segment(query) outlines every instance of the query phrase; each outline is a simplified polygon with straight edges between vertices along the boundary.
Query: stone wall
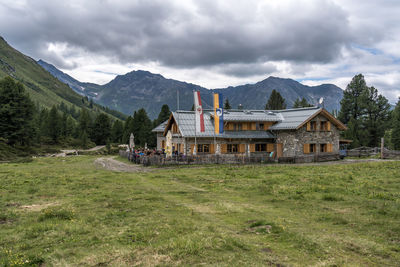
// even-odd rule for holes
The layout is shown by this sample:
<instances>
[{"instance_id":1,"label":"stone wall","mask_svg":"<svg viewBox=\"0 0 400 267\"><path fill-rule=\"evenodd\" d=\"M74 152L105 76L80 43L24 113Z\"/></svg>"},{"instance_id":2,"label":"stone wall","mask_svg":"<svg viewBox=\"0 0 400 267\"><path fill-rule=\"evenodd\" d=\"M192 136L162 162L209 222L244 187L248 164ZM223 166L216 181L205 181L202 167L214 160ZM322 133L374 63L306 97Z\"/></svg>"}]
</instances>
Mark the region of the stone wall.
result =
<instances>
[{"instance_id":1,"label":"stone wall","mask_svg":"<svg viewBox=\"0 0 400 267\"><path fill-rule=\"evenodd\" d=\"M162 141L164 141L165 143L166 139L165 137L164 137L162 132L157 132L157 150L161 150L162 148Z\"/></svg>"},{"instance_id":2,"label":"stone wall","mask_svg":"<svg viewBox=\"0 0 400 267\"><path fill-rule=\"evenodd\" d=\"M328 120L323 116L319 115L311 121L317 121L317 127L316 131L307 131L306 125L297 130L280 131L276 132L277 138L276 143L283 143L283 156L286 157L304 156L303 144L317 144L316 149L317 149L316 153L320 154L320 144L333 144L332 153L339 153L339 131L334 124L331 123L331 131L320 131L320 122Z\"/></svg>"}]
</instances>

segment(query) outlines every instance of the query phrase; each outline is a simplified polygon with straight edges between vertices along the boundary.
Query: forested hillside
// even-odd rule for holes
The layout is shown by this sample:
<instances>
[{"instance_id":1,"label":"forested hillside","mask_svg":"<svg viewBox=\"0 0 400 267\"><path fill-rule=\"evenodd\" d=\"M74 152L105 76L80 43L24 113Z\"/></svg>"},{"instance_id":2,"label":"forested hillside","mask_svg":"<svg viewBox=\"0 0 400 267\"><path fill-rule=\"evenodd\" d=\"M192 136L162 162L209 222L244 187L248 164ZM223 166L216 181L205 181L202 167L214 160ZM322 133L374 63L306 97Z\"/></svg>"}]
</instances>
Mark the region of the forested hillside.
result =
<instances>
[{"instance_id":1,"label":"forested hillside","mask_svg":"<svg viewBox=\"0 0 400 267\"><path fill-rule=\"evenodd\" d=\"M9 76L24 85L33 102L49 109L53 106L58 106L63 105L64 110L71 113L82 108L87 108L89 112L95 115L103 112L107 113L113 118L117 118L124 119L126 116L119 112L111 110L91 102L87 97L84 97L74 92L70 87L53 76L39 65L35 60L21 53L13 48L0 36L0 79Z\"/></svg>"}]
</instances>

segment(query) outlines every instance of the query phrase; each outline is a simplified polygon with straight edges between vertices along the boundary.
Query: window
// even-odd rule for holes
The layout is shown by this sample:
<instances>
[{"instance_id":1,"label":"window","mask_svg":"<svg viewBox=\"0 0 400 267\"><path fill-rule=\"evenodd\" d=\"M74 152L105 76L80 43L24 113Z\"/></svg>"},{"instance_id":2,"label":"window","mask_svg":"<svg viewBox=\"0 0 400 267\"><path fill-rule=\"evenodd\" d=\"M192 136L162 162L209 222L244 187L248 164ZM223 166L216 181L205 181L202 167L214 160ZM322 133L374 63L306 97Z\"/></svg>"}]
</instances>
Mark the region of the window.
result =
<instances>
[{"instance_id":1,"label":"window","mask_svg":"<svg viewBox=\"0 0 400 267\"><path fill-rule=\"evenodd\" d=\"M227 147L227 152L230 153L237 153L238 151L238 144L228 144Z\"/></svg>"},{"instance_id":2,"label":"window","mask_svg":"<svg viewBox=\"0 0 400 267\"><path fill-rule=\"evenodd\" d=\"M310 125L311 131L316 131L317 129L316 130L317 123L315 121L311 121L313 122L310 122Z\"/></svg>"},{"instance_id":3,"label":"window","mask_svg":"<svg viewBox=\"0 0 400 267\"><path fill-rule=\"evenodd\" d=\"M330 131L330 122L328 121L321 121L320 128L321 131Z\"/></svg>"},{"instance_id":4,"label":"window","mask_svg":"<svg viewBox=\"0 0 400 267\"><path fill-rule=\"evenodd\" d=\"M311 121L307 123L306 128L307 131L316 131L317 129L317 122L315 121Z\"/></svg>"},{"instance_id":5,"label":"window","mask_svg":"<svg viewBox=\"0 0 400 267\"><path fill-rule=\"evenodd\" d=\"M234 123L234 130L237 131L241 131L242 129L242 123Z\"/></svg>"},{"instance_id":6,"label":"window","mask_svg":"<svg viewBox=\"0 0 400 267\"><path fill-rule=\"evenodd\" d=\"M207 144L205 145L203 145L203 152L205 153L209 153L210 152L209 147L209 145Z\"/></svg>"},{"instance_id":7,"label":"window","mask_svg":"<svg viewBox=\"0 0 400 267\"><path fill-rule=\"evenodd\" d=\"M306 154L315 153L316 151L316 144L304 144L304 146L303 150L304 154Z\"/></svg>"},{"instance_id":8,"label":"window","mask_svg":"<svg viewBox=\"0 0 400 267\"><path fill-rule=\"evenodd\" d=\"M310 144L310 153L315 153L316 151L316 144Z\"/></svg>"},{"instance_id":9,"label":"window","mask_svg":"<svg viewBox=\"0 0 400 267\"><path fill-rule=\"evenodd\" d=\"M263 152L267 151L267 145L265 144L256 144L255 147L255 151L258 152Z\"/></svg>"},{"instance_id":10,"label":"window","mask_svg":"<svg viewBox=\"0 0 400 267\"><path fill-rule=\"evenodd\" d=\"M256 130L264 130L264 123L257 123L256 126Z\"/></svg>"},{"instance_id":11,"label":"window","mask_svg":"<svg viewBox=\"0 0 400 267\"><path fill-rule=\"evenodd\" d=\"M327 144L320 144L320 152L327 152Z\"/></svg>"},{"instance_id":12,"label":"window","mask_svg":"<svg viewBox=\"0 0 400 267\"><path fill-rule=\"evenodd\" d=\"M197 151L199 153L209 153L210 151L210 145L208 144L198 144L197 147L198 148Z\"/></svg>"}]
</instances>

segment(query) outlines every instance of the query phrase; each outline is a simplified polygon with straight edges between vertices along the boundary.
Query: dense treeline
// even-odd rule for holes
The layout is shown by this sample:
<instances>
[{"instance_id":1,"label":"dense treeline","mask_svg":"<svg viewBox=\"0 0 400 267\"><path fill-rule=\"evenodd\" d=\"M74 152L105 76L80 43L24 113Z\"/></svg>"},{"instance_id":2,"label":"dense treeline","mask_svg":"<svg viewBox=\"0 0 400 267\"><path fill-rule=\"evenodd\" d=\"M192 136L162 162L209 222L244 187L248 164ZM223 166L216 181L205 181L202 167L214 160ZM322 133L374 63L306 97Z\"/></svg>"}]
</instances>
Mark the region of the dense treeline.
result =
<instances>
[{"instance_id":1,"label":"dense treeline","mask_svg":"<svg viewBox=\"0 0 400 267\"><path fill-rule=\"evenodd\" d=\"M134 112L133 116L128 116L126 121L111 118L103 112L97 113L90 109L94 104L86 98L82 98L82 102L88 101L88 108L83 108L79 110L62 102L60 105L54 106L50 109L45 108L33 103L21 83L15 82L12 78L8 77L0 81L0 137L2 141L10 145L30 146L35 145L52 145L82 147L84 148L96 145L104 145L110 143L127 143L132 132L135 136L135 142L137 146L145 147L146 143L148 147L156 147L156 135L150 131L155 127L169 118L170 112L169 108L166 104L162 107L158 118L153 121L150 120L145 110L141 109Z\"/></svg>"},{"instance_id":2,"label":"dense treeline","mask_svg":"<svg viewBox=\"0 0 400 267\"><path fill-rule=\"evenodd\" d=\"M156 146L156 135L150 131L169 118L171 112L168 105L163 105L157 119L152 122L143 108L136 111L124 121L110 117L104 112L97 113L90 110L92 102L85 99L81 100L89 102L88 108L77 109L64 103L49 109L44 108L32 102L21 83L15 82L12 78L8 77L0 81L0 140L12 146L53 145L83 147L113 143L128 143L131 132L135 137L135 144L141 148L147 145L150 149ZM381 137L385 137L386 146L393 149L400 149L400 99L393 111L386 98L378 93L376 88L367 86L363 76L359 74L354 77L345 90L338 117L348 128L341 137L352 140L352 147L367 146L373 147L379 146ZM285 100L275 91L271 96L267 106L271 109L278 109L285 108ZM309 106L305 99L298 99L296 106Z\"/></svg>"}]
</instances>

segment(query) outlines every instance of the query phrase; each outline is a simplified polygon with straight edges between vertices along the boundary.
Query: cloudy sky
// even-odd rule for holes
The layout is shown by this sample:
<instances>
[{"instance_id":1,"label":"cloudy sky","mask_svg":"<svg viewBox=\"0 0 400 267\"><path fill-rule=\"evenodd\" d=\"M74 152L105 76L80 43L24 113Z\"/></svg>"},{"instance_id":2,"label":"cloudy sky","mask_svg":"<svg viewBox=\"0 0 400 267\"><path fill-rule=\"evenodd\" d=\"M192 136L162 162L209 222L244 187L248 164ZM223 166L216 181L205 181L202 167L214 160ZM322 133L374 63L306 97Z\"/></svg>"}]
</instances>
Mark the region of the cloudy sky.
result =
<instances>
[{"instance_id":1,"label":"cloudy sky","mask_svg":"<svg viewBox=\"0 0 400 267\"><path fill-rule=\"evenodd\" d=\"M344 89L355 74L363 73L369 85L373 85L393 103L400 95L400 0L394 0L230 0L129 0L59 0L0 0L0 34L15 48L36 59L43 59L79 80L104 84L117 75L140 69L162 74L166 77L194 83L209 88L215 88L257 82L269 76L292 78L309 85L333 83Z\"/></svg>"}]
</instances>

